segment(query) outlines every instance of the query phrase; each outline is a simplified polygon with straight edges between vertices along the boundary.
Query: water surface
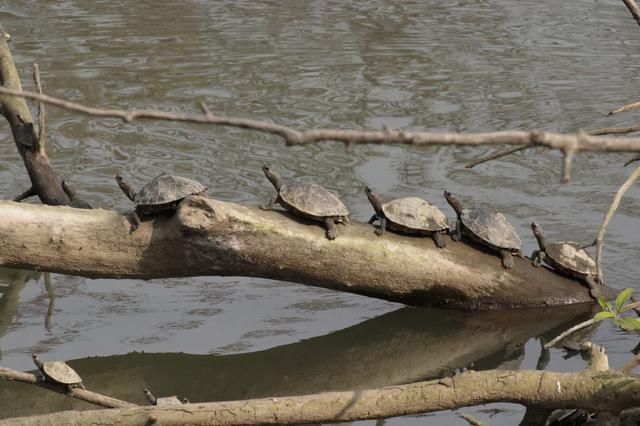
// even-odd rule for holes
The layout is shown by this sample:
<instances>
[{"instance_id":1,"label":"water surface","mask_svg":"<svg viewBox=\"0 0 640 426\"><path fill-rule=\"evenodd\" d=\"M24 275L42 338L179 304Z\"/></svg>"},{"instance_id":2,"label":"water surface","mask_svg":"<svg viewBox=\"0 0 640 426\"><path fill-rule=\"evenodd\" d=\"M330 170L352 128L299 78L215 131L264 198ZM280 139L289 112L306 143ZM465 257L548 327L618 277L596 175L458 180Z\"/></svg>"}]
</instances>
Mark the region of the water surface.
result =
<instances>
[{"instance_id":1,"label":"water surface","mask_svg":"<svg viewBox=\"0 0 640 426\"><path fill-rule=\"evenodd\" d=\"M0 22L12 34L15 59L29 90L30 63L39 60L45 92L92 106L153 108L170 111L196 111L201 100L217 113L276 121L297 128L377 129L386 126L417 130L473 131L538 128L555 131L628 124L637 113L604 118L602 112L637 99L632 89L640 85L640 32L619 0L543 3L536 1L476 0L445 2L295 2L202 1L164 2L7 0L0 5ZM630 172L621 167L629 155L579 155L571 184L559 184L560 154L531 150L466 171L463 163L485 151L480 148L357 146L348 152L337 142L289 149L276 137L241 130L184 124L143 122L126 125L116 120L88 118L56 109L48 109L49 154L56 169L92 204L122 211L132 208L112 178L119 171L137 186L164 171L198 178L208 185L212 197L255 205L267 199L273 190L259 168L267 162L287 178L305 178L325 185L338 192L357 219L366 220L372 213L362 189L365 183L386 194L424 196L451 213L441 196L444 187L466 200L495 205L507 214L522 237L527 253L535 248L528 223L536 219L553 239L592 240L614 192ZM78 359L76 366L108 375L111 359L134 352L202 355L227 374L240 375L254 355L268 373L294 376L284 387L273 378L262 381L256 373L254 396L342 388L337 374L324 376L311 361L288 373L262 351L276 351L383 318L400 305L293 284L256 279L210 277L145 281L90 280L53 274L50 279L56 298L51 307L42 274L2 271L0 307L0 348L3 367L31 369L30 352L39 351L48 359ZM607 233L605 268L608 283L615 288L636 287L640 194L632 188ZM4 124L0 128L0 190L7 198L25 190L29 181ZM539 355L538 330L491 349L503 359L486 365L491 369L518 353L519 362L509 368L537 368ZM633 339L604 324L592 338L608 347L614 367L629 359ZM489 419L482 407L466 410L494 424L513 424L523 415L520 407L502 404L503 413ZM154 384L159 390L175 394L167 384L179 377L171 362L144 359L169 378ZM558 372L583 368L583 360L563 360L561 351L553 350L546 368ZM210 395L195 389L184 390L192 400L236 398L244 394L231 389ZM380 385L427 377L438 372L387 378L382 370L375 380L357 383ZM449 413L427 416L436 423L465 424ZM302 386L304 371L320 376L313 386ZM425 323L425 333L437 333L444 325ZM477 354L454 368L469 367L484 355ZM413 424L424 420L406 417L387 422ZM220 359L236 359L234 366L215 363ZM9 416L7 403L0 403L0 412ZM100 357L89 367L84 357ZM393 362L379 368L393 369Z\"/></svg>"}]
</instances>

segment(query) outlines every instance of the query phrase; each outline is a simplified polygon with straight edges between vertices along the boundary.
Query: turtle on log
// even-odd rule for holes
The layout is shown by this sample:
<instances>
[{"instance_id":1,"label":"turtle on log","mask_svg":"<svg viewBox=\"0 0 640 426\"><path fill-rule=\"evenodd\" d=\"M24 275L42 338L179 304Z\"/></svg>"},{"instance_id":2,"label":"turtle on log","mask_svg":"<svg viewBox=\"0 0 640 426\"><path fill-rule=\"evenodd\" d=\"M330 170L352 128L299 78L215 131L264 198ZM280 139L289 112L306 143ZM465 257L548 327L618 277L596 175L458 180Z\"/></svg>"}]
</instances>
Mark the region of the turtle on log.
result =
<instances>
[{"instance_id":1,"label":"turtle on log","mask_svg":"<svg viewBox=\"0 0 640 426\"><path fill-rule=\"evenodd\" d=\"M65 180L61 180L61 185L63 190L67 195L71 201L69 205L70 207L84 209L92 209L92 206L87 202L82 199L78 198L76 192L67 184Z\"/></svg>"},{"instance_id":2,"label":"turtle on log","mask_svg":"<svg viewBox=\"0 0 640 426\"><path fill-rule=\"evenodd\" d=\"M539 246L539 250L534 251L531 256L534 265L539 266L544 262L563 275L579 279L587 285L590 295L593 299L597 299L600 293L601 283L598 278L596 264L592 257L587 253L579 243L575 242L546 242L542 227L533 221L531 227L535 236Z\"/></svg>"},{"instance_id":3,"label":"turtle on log","mask_svg":"<svg viewBox=\"0 0 640 426\"><path fill-rule=\"evenodd\" d=\"M37 354L33 353L32 356L33 361L45 379L46 380L56 384L65 385L69 387L77 387L85 389L84 385L82 384L82 380L75 370L74 370L63 361L54 361L42 362L39 358Z\"/></svg>"},{"instance_id":4,"label":"turtle on log","mask_svg":"<svg viewBox=\"0 0 640 426\"><path fill-rule=\"evenodd\" d=\"M396 199L383 203L380 197L374 193L369 186L365 186L365 191L370 202L374 208L375 212L368 222L370 224L379 221L379 225L374 232L381 237L386 228L410 234L423 234L431 236L438 248L443 248L447 245L445 235L447 234L449 223L447 217L441 210L422 199L417 197L409 197Z\"/></svg>"},{"instance_id":5,"label":"turtle on log","mask_svg":"<svg viewBox=\"0 0 640 426\"><path fill-rule=\"evenodd\" d=\"M140 225L140 216L149 216L164 212L171 212L177 209L180 202L188 196L201 194L206 190L205 186L194 180L178 176L163 174L153 179L144 186L140 191L136 192L125 180L122 176L118 174L116 180L120 188L131 201L136 205L136 209L130 216L131 228L131 232L135 231Z\"/></svg>"},{"instance_id":6,"label":"turtle on log","mask_svg":"<svg viewBox=\"0 0 640 426\"><path fill-rule=\"evenodd\" d=\"M491 249L499 253L502 259L502 266L507 269L512 268L514 264L513 255L522 256L522 244L520 239L515 230L503 214L493 209L485 207L469 208L463 208L462 203L448 191L444 191L444 197L454 210L457 216L456 232L454 234L454 239L459 240L465 235Z\"/></svg>"},{"instance_id":7,"label":"turtle on log","mask_svg":"<svg viewBox=\"0 0 640 426\"><path fill-rule=\"evenodd\" d=\"M291 184L284 184L280 176L271 170L269 166L263 165L263 172L277 191L266 205L260 207L264 210L271 209L275 203L279 203L286 209L300 216L317 221L323 222L326 229L326 239L333 240L337 235L336 223L348 223L349 211L338 197L320 185L304 182L295 182Z\"/></svg>"},{"instance_id":8,"label":"turtle on log","mask_svg":"<svg viewBox=\"0 0 640 426\"><path fill-rule=\"evenodd\" d=\"M146 398L151 404L156 406L167 405L179 405L184 404L189 402L186 398L182 401L176 396L170 396L166 397L156 398L152 392L147 389L144 389L144 393Z\"/></svg>"}]
</instances>

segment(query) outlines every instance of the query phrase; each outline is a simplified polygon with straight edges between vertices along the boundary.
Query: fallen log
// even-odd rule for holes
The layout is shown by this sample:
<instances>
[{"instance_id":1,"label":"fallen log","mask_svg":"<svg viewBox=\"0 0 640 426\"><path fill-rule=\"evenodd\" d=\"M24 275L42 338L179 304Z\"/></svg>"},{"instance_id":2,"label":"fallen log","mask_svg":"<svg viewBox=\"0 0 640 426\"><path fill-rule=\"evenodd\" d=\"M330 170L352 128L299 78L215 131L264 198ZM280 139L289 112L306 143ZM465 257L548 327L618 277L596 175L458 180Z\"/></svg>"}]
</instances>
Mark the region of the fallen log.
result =
<instances>
[{"instance_id":1,"label":"fallen log","mask_svg":"<svg viewBox=\"0 0 640 426\"><path fill-rule=\"evenodd\" d=\"M497 256L466 244L449 240L446 249L437 249L430 238L400 235L390 232L381 237L375 235L371 226L353 221L347 226L340 226L338 239L329 242L324 236L324 230L317 223L299 219L281 211L266 211L194 195L182 202L175 215L157 215L154 220L145 221L137 231L130 233L130 224L124 215L104 210L84 210L58 206L28 205L5 201L0 202L0 265L91 277L134 278L145 279L194 276L238 276L261 277L294 282L365 295L408 304L473 310L541 307L590 302L587 290L580 282L562 277L544 267L535 268L528 259L516 258L513 270L503 269Z\"/></svg>"},{"instance_id":2,"label":"fallen log","mask_svg":"<svg viewBox=\"0 0 640 426\"><path fill-rule=\"evenodd\" d=\"M538 371L493 370L482 372L469 371L453 377L404 385L358 391L331 392L308 395L210 403L84 411L66 411L46 415L6 419L0 425L103 424L136 425L167 424L211 425L288 424L339 422L383 418L425 413L495 402L509 402L550 410L560 407L582 408L590 411L615 413L640 404L640 379L607 371L607 365L596 365L582 372L574 373L561 373Z\"/></svg>"}]
</instances>

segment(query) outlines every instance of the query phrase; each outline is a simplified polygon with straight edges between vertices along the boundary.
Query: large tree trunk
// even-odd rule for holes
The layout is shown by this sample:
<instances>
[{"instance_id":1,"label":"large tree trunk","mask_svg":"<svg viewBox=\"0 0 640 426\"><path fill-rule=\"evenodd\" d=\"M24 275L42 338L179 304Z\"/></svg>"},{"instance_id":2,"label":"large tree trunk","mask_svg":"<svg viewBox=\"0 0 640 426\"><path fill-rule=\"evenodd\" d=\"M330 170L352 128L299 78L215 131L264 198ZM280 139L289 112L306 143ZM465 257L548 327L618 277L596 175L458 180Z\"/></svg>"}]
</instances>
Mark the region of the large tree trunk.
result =
<instances>
[{"instance_id":1,"label":"large tree trunk","mask_svg":"<svg viewBox=\"0 0 640 426\"><path fill-rule=\"evenodd\" d=\"M437 249L431 238L403 236L389 232L381 237L375 235L371 226L355 222L339 228L339 237L333 241L327 240L319 223L304 221L282 212L261 210L198 196L185 199L174 216L164 215L143 223L139 229L130 234L130 225L125 217L114 212L0 202L0 265L93 277L143 278L215 275L254 276L301 283L415 305L425 305L466 309L495 309L540 307L591 301L585 288L579 281L564 278L543 267L535 268L528 259L516 258L513 270L502 269L499 257L463 243L449 242L445 249Z\"/></svg>"}]
</instances>

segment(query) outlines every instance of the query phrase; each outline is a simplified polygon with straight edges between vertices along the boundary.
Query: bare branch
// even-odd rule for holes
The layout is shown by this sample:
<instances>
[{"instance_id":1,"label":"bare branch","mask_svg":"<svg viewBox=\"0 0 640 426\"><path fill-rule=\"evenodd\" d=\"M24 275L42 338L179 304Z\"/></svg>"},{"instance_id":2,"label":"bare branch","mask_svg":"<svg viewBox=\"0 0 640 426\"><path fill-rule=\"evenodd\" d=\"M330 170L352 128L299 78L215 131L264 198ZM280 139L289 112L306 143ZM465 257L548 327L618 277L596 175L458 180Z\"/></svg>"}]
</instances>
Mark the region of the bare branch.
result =
<instances>
[{"instance_id":1,"label":"bare branch","mask_svg":"<svg viewBox=\"0 0 640 426\"><path fill-rule=\"evenodd\" d=\"M591 135L595 135L618 134L625 134L640 131L640 123L639 123L629 127L623 127L619 128L615 127L600 128L591 130L588 133Z\"/></svg>"},{"instance_id":2,"label":"bare branch","mask_svg":"<svg viewBox=\"0 0 640 426\"><path fill-rule=\"evenodd\" d=\"M555 338L548 342L544 345L544 349L548 349L552 347L561 340L572 334L577 331L590 326L599 322L592 318L588 320L576 325L577 326L572 327L559 335Z\"/></svg>"},{"instance_id":3,"label":"bare branch","mask_svg":"<svg viewBox=\"0 0 640 426\"><path fill-rule=\"evenodd\" d=\"M584 151L607 152L640 152L640 138L616 138L592 137L583 133L573 134L545 133L538 130L524 131L519 130L461 134L440 132L412 132L390 129L375 131L367 131L328 129L315 129L302 132L279 124L245 118L217 116L201 105L205 113L175 113L152 110L139 110L101 109L87 106L42 94L0 87L0 94L29 98L69 110L97 117L119 118L126 122L131 122L137 119L148 119L221 125L254 130L275 134L284 138L289 145L308 144L331 140L348 143L377 144L395 143L424 146L429 145L521 145L532 143L537 146L544 146L551 149L575 149L575 153Z\"/></svg>"},{"instance_id":4,"label":"bare branch","mask_svg":"<svg viewBox=\"0 0 640 426\"><path fill-rule=\"evenodd\" d=\"M38 139L38 144L41 155L43 155L45 151L46 136L45 127L45 114L44 103L40 101L37 103L38 111L38 126L39 130ZM42 88L41 84L39 66L37 61L34 61L33 66L33 77L35 86L38 93L42 95Z\"/></svg>"},{"instance_id":5,"label":"bare branch","mask_svg":"<svg viewBox=\"0 0 640 426\"><path fill-rule=\"evenodd\" d=\"M639 365L640 365L640 354L638 355L637 355L617 371L622 374L627 374L629 373Z\"/></svg>"},{"instance_id":6,"label":"bare branch","mask_svg":"<svg viewBox=\"0 0 640 426\"><path fill-rule=\"evenodd\" d=\"M623 1L631 13L634 18L640 26L640 8L635 1L636 0L623 0Z\"/></svg>"},{"instance_id":7,"label":"bare branch","mask_svg":"<svg viewBox=\"0 0 640 426\"><path fill-rule=\"evenodd\" d=\"M603 283L602 258L602 253L606 229L617 209L624 195L640 175L640 167L633 172L620 188L617 192L605 217L594 242L596 249L596 265L599 281Z\"/></svg>"},{"instance_id":8,"label":"bare branch","mask_svg":"<svg viewBox=\"0 0 640 426\"><path fill-rule=\"evenodd\" d=\"M610 111L606 114L608 116L636 109L640 108L640 102L634 102Z\"/></svg>"},{"instance_id":9,"label":"bare branch","mask_svg":"<svg viewBox=\"0 0 640 426\"><path fill-rule=\"evenodd\" d=\"M498 159L511 154L517 152L530 148L535 145L528 143L515 147L497 151L491 154L484 156L478 157L474 160L466 164L464 167L470 169L480 164L497 159Z\"/></svg>"},{"instance_id":10,"label":"bare branch","mask_svg":"<svg viewBox=\"0 0 640 426\"><path fill-rule=\"evenodd\" d=\"M34 374L22 372L2 367L0 367L0 379L4 380L21 382L34 385L84 401L108 408L121 408L136 407L137 405L93 392L85 389L77 388L70 388L66 386L44 381Z\"/></svg>"}]
</instances>

